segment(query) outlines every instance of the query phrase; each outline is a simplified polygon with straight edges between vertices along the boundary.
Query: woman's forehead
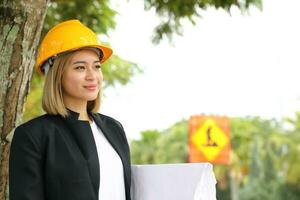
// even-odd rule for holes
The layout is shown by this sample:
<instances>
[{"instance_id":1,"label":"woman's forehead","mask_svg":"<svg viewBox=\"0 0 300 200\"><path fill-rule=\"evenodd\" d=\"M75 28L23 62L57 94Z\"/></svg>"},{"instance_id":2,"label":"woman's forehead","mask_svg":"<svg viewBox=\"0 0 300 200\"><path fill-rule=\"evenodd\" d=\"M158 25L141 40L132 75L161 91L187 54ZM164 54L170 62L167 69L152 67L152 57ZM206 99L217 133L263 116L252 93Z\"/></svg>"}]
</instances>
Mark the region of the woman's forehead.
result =
<instances>
[{"instance_id":1,"label":"woman's forehead","mask_svg":"<svg viewBox=\"0 0 300 200\"><path fill-rule=\"evenodd\" d=\"M95 49L89 48L91 49L81 49L74 52L72 56L71 61L75 61L79 59L83 60L88 59L92 59L98 61L100 61L100 57L98 51Z\"/></svg>"}]
</instances>

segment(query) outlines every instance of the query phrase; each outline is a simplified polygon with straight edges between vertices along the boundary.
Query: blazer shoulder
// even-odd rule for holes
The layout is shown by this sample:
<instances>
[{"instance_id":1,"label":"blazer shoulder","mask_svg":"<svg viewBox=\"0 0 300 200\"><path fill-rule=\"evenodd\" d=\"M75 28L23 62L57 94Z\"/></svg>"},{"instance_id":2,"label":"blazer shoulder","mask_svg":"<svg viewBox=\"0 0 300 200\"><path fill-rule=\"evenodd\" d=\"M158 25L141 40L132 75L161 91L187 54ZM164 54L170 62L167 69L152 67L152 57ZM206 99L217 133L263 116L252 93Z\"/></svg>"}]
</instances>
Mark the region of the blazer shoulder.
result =
<instances>
[{"instance_id":1,"label":"blazer shoulder","mask_svg":"<svg viewBox=\"0 0 300 200\"><path fill-rule=\"evenodd\" d=\"M38 152L41 148L41 141L43 140L43 136L45 133L46 128L47 124L47 118L49 118L45 115L42 115L42 116L35 118L24 123L16 127L14 131L13 137L12 139L11 150L13 151L20 148L25 145L30 145L34 150L35 148Z\"/></svg>"},{"instance_id":2,"label":"blazer shoulder","mask_svg":"<svg viewBox=\"0 0 300 200\"><path fill-rule=\"evenodd\" d=\"M18 126L17 129L29 129L33 130L43 128L45 127L49 128L55 124L58 120L59 116L57 115L53 115L45 114L30 120Z\"/></svg>"},{"instance_id":3,"label":"blazer shoulder","mask_svg":"<svg viewBox=\"0 0 300 200\"><path fill-rule=\"evenodd\" d=\"M60 120L59 116L46 114L44 115L43 115L28 121L20 125L15 129L13 139L14 141L14 138L23 137L29 137L35 140L42 141L48 133L52 132L58 128L56 127L60 124Z\"/></svg>"}]
</instances>

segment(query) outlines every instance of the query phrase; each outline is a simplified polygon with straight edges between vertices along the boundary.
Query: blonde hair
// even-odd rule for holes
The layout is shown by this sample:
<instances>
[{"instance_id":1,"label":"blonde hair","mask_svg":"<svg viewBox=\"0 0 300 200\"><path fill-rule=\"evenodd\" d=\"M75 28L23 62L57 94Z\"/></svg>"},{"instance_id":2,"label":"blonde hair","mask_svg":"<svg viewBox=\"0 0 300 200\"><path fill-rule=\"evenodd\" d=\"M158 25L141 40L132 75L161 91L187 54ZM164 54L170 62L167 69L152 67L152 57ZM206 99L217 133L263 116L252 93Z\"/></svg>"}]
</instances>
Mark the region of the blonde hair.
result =
<instances>
[{"instance_id":1,"label":"blonde hair","mask_svg":"<svg viewBox=\"0 0 300 200\"><path fill-rule=\"evenodd\" d=\"M53 65L49 70L46 76L43 93L42 100L42 107L45 112L49 114L56 115L60 115L64 117L68 117L68 111L65 105L63 100L62 79L65 68L70 62L74 53L74 51L70 52L67 52L60 55L55 58ZM99 92L96 99L92 101L88 101L87 106L87 111L95 113L99 111L101 99L101 92ZM83 48L85 49L94 50L91 48Z\"/></svg>"}]
</instances>

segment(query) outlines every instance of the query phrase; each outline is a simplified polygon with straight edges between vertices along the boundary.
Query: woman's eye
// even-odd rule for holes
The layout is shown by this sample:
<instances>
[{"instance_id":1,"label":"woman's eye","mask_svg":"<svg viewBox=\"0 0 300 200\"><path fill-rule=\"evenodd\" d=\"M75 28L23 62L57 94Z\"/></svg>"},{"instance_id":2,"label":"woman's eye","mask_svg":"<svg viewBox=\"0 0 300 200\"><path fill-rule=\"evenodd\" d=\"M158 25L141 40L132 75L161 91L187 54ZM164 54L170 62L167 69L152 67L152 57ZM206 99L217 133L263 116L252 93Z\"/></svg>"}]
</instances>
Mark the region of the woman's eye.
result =
<instances>
[{"instance_id":1,"label":"woman's eye","mask_svg":"<svg viewBox=\"0 0 300 200\"><path fill-rule=\"evenodd\" d=\"M101 69L101 65L97 65L95 66L97 69Z\"/></svg>"},{"instance_id":2,"label":"woman's eye","mask_svg":"<svg viewBox=\"0 0 300 200\"><path fill-rule=\"evenodd\" d=\"M75 69L78 70L84 70L86 68L83 66L76 66Z\"/></svg>"}]
</instances>

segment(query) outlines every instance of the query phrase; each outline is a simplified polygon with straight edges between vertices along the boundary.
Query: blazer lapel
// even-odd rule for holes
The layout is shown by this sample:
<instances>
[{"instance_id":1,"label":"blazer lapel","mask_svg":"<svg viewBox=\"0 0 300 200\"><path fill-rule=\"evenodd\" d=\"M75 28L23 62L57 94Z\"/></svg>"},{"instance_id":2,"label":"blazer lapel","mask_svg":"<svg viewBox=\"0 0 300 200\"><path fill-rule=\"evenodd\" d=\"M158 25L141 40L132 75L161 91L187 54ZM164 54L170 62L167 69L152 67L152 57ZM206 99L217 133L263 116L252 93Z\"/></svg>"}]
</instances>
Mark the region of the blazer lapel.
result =
<instances>
[{"instance_id":1,"label":"blazer lapel","mask_svg":"<svg viewBox=\"0 0 300 200\"><path fill-rule=\"evenodd\" d=\"M123 166L125 166L126 158L125 151L121 148L125 145L122 143L122 139L121 136L117 133L113 132L108 126L108 125L101 120L100 115L97 115L92 113L91 115L99 128L101 129L104 135L115 150L117 152L121 159L123 164Z\"/></svg>"},{"instance_id":2,"label":"blazer lapel","mask_svg":"<svg viewBox=\"0 0 300 200\"><path fill-rule=\"evenodd\" d=\"M122 136L120 132L122 128L116 123L116 124L109 122L108 123L104 117L103 120L100 114L98 114L90 113L99 128L100 128L104 135L120 157L123 165L125 180L126 198L130 200L130 188L131 176L130 153L127 144L127 142Z\"/></svg>"},{"instance_id":3,"label":"blazer lapel","mask_svg":"<svg viewBox=\"0 0 300 200\"><path fill-rule=\"evenodd\" d=\"M96 146L91 128L88 122L78 120L79 114L72 111L69 111L69 115L66 119L65 117L67 123L76 142L83 156L87 162L89 170L90 176L91 181L92 181L95 193L98 198L98 196L100 179L99 164L98 156Z\"/></svg>"}]
</instances>

